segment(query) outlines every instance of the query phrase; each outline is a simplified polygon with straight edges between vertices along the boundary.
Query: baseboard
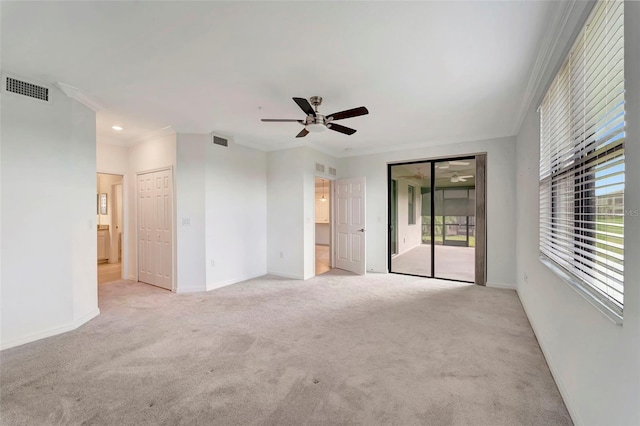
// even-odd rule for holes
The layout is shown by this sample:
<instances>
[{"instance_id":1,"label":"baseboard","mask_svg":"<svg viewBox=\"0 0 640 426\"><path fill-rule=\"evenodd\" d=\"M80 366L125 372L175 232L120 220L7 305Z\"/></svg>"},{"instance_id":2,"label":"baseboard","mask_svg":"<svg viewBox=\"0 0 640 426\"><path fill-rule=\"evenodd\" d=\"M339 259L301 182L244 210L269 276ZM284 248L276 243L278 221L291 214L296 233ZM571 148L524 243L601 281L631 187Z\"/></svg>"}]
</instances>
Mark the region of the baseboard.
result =
<instances>
[{"instance_id":1,"label":"baseboard","mask_svg":"<svg viewBox=\"0 0 640 426\"><path fill-rule=\"evenodd\" d=\"M544 341L538 332L536 326L532 320L526 304L517 289L515 289L526 316L532 328L550 371L572 420L575 425L583 425L584 423L573 407L574 406L567 390L561 378L554 365L553 359L547 349Z\"/></svg>"},{"instance_id":2,"label":"baseboard","mask_svg":"<svg viewBox=\"0 0 640 426\"><path fill-rule=\"evenodd\" d=\"M267 274L284 278L287 278L299 280L304 280L304 276L295 275L291 274L284 273L272 271L268 271Z\"/></svg>"},{"instance_id":3,"label":"baseboard","mask_svg":"<svg viewBox=\"0 0 640 426\"><path fill-rule=\"evenodd\" d=\"M181 287L177 286L179 287L175 289L175 293L180 294L186 293L190 293L203 292L207 290L206 287Z\"/></svg>"},{"instance_id":4,"label":"baseboard","mask_svg":"<svg viewBox=\"0 0 640 426\"><path fill-rule=\"evenodd\" d=\"M206 291L210 291L219 288L245 281L266 275L266 272L262 272L255 274L251 274L244 277L231 279L219 282L212 283L206 285Z\"/></svg>"},{"instance_id":5,"label":"baseboard","mask_svg":"<svg viewBox=\"0 0 640 426\"><path fill-rule=\"evenodd\" d=\"M76 329L100 314L100 310L97 308L83 315L69 324L52 328L17 339L2 343L0 349L3 350L19 346L39 340L61 334Z\"/></svg>"},{"instance_id":6,"label":"baseboard","mask_svg":"<svg viewBox=\"0 0 640 426\"><path fill-rule=\"evenodd\" d=\"M515 284L507 284L501 283L487 282L486 285L488 287L506 289L517 290L517 288Z\"/></svg>"},{"instance_id":7,"label":"baseboard","mask_svg":"<svg viewBox=\"0 0 640 426\"><path fill-rule=\"evenodd\" d=\"M134 275L130 275L126 278L129 280L133 281L137 281L136 278L136 276Z\"/></svg>"}]
</instances>

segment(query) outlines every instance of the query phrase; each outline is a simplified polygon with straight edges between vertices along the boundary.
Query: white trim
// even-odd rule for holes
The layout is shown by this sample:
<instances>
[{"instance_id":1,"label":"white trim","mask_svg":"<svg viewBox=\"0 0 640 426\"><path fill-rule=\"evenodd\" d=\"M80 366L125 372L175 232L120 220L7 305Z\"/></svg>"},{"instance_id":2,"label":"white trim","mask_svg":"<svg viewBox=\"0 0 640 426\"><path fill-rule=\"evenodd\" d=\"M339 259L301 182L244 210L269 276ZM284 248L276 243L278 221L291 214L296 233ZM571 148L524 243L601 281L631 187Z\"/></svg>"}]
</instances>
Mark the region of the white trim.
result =
<instances>
[{"instance_id":1,"label":"white trim","mask_svg":"<svg viewBox=\"0 0 640 426\"><path fill-rule=\"evenodd\" d=\"M547 18L547 24L543 34L543 38L538 49L536 59L532 68L523 98L516 119L513 133L518 134L519 130L539 88L548 69L564 29L575 7L576 0L569 0L571 1L558 2L550 9Z\"/></svg>"},{"instance_id":2,"label":"white trim","mask_svg":"<svg viewBox=\"0 0 640 426\"><path fill-rule=\"evenodd\" d=\"M580 417L574 407L574 404L567 389L562 380L562 378L557 370L544 341L542 338L542 334L538 333L536 326L528 313L529 311L525 303L518 290L516 292L520 301L526 316L533 331L550 371L572 420L575 425L581 425L585 424Z\"/></svg>"},{"instance_id":3,"label":"white trim","mask_svg":"<svg viewBox=\"0 0 640 426\"><path fill-rule=\"evenodd\" d=\"M261 145L249 142L238 140L234 140L233 142L238 145L242 145L242 146L250 148L264 152L268 152L268 149Z\"/></svg>"},{"instance_id":4,"label":"white trim","mask_svg":"<svg viewBox=\"0 0 640 426\"><path fill-rule=\"evenodd\" d=\"M158 137L170 134L176 134L175 129L170 125L152 131L145 134L141 136L127 140L131 143L125 146L130 147L140 144L151 138Z\"/></svg>"},{"instance_id":5,"label":"white trim","mask_svg":"<svg viewBox=\"0 0 640 426\"><path fill-rule=\"evenodd\" d=\"M290 274L277 272L272 271L268 271L266 275L270 275L283 278L286 278L298 280L304 280L304 276Z\"/></svg>"},{"instance_id":6,"label":"white trim","mask_svg":"<svg viewBox=\"0 0 640 426\"><path fill-rule=\"evenodd\" d=\"M186 288L178 288L174 291L176 294L193 293L202 292L207 291L201 287L188 287ZM146 284L148 283L144 283L142 284ZM151 285L153 284L149 284L147 285ZM157 288L161 288L163 287L159 287Z\"/></svg>"},{"instance_id":7,"label":"white trim","mask_svg":"<svg viewBox=\"0 0 640 426\"><path fill-rule=\"evenodd\" d=\"M102 105L92 98L84 93L79 89L75 87L59 82L54 84L67 96L75 100L89 108L95 112L97 112L105 108Z\"/></svg>"},{"instance_id":8,"label":"white trim","mask_svg":"<svg viewBox=\"0 0 640 426\"><path fill-rule=\"evenodd\" d=\"M410 144L398 145L393 145L381 147L374 147L369 149L357 150L353 150L346 153L333 155L339 158L345 158L357 156L365 156L393 152L398 152L446 145L450 149L459 144L474 143L481 143L485 141L491 141L511 139L515 138L515 134L510 134L508 135L481 136L470 138L461 139L451 138L446 138L438 140L425 142L418 142ZM467 154L453 154L455 157ZM404 160L399 163L407 162ZM413 158L410 162L414 162Z\"/></svg>"},{"instance_id":9,"label":"white trim","mask_svg":"<svg viewBox=\"0 0 640 426\"><path fill-rule=\"evenodd\" d=\"M251 274L244 277L236 278L218 282L210 283L212 284L206 283L206 291L210 291L227 286L246 281L266 275L266 272L262 272L255 274Z\"/></svg>"},{"instance_id":10,"label":"white trim","mask_svg":"<svg viewBox=\"0 0 640 426\"><path fill-rule=\"evenodd\" d=\"M517 290L517 286L514 284L497 283L491 282L486 282L486 287L502 289Z\"/></svg>"},{"instance_id":11,"label":"white trim","mask_svg":"<svg viewBox=\"0 0 640 426\"><path fill-rule=\"evenodd\" d=\"M126 279L129 280L138 282L137 281L136 276L134 275L129 274Z\"/></svg>"},{"instance_id":12,"label":"white trim","mask_svg":"<svg viewBox=\"0 0 640 426\"><path fill-rule=\"evenodd\" d=\"M76 329L86 323L100 314L100 310L96 308L68 324L52 328L10 341L2 343L0 350L4 350L29 343L46 338L61 334Z\"/></svg>"}]
</instances>

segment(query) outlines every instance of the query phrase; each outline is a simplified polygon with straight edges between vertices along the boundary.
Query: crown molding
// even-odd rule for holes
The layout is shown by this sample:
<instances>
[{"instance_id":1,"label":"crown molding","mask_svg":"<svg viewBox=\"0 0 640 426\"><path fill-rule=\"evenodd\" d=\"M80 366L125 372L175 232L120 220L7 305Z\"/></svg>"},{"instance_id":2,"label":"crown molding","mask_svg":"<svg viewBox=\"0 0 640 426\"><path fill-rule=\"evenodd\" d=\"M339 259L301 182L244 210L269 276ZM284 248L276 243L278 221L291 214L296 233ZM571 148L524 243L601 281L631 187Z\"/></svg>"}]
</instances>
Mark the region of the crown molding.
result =
<instances>
[{"instance_id":1,"label":"crown molding","mask_svg":"<svg viewBox=\"0 0 640 426\"><path fill-rule=\"evenodd\" d=\"M104 107L99 103L84 93L79 89L75 87L59 82L54 84L67 96L79 102L89 108L95 112L101 111Z\"/></svg>"},{"instance_id":2,"label":"crown molding","mask_svg":"<svg viewBox=\"0 0 640 426\"><path fill-rule=\"evenodd\" d=\"M544 35L539 47L534 65L530 74L523 98L517 114L513 134L517 135L528 111L543 81L547 69L550 65L560 39L567 23L574 10L578 0L572 0L568 1L558 2L550 9Z\"/></svg>"},{"instance_id":3,"label":"crown molding","mask_svg":"<svg viewBox=\"0 0 640 426\"><path fill-rule=\"evenodd\" d=\"M176 134L175 130L171 125L164 127L152 131L137 137L133 138L128 141L131 143L127 146L134 146L144 142L149 139L159 137L170 134Z\"/></svg>"}]
</instances>

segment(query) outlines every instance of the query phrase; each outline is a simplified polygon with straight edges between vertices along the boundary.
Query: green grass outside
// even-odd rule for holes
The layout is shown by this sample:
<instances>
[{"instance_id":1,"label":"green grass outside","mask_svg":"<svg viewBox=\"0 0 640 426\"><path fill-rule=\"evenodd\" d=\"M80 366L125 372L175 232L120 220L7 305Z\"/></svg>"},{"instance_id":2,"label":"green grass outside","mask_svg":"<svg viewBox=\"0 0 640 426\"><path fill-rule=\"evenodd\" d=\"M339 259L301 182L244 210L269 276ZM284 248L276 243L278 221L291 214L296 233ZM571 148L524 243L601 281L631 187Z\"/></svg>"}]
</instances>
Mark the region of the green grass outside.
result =
<instances>
[{"instance_id":1,"label":"green grass outside","mask_svg":"<svg viewBox=\"0 0 640 426\"><path fill-rule=\"evenodd\" d=\"M461 235L456 235L454 236L446 236L448 241L454 240L452 241L465 241L467 236ZM475 236L469 236L469 247L475 247ZM436 235L435 238L436 244L443 244L443 239L442 235ZM429 235L423 235L423 243L430 243L431 239Z\"/></svg>"}]
</instances>

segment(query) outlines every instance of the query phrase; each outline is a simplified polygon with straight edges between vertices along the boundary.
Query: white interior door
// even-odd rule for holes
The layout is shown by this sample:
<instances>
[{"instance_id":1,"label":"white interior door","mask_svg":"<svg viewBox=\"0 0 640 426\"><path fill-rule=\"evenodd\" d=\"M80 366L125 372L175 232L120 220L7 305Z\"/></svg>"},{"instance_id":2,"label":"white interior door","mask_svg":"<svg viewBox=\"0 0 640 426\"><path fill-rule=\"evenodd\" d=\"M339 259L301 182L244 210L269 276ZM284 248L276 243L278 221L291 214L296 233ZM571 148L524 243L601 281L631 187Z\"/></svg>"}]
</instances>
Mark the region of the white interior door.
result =
<instances>
[{"instance_id":1,"label":"white interior door","mask_svg":"<svg viewBox=\"0 0 640 426\"><path fill-rule=\"evenodd\" d=\"M172 286L172 266L173 262L172 249L172 178L171 169L138 175L138 280L171 290Z\"/></svg>"},{"instance_id":2,"label":"white interior door","mask_svg":"<svg viewBox=\"0 0 640 426\"><path fill-rule=\"evenodd\" d=\"M335 229L336 235L334 240L336 249L335 262L335 267L359 274L365 274L366 268L365 256L366 242L366 232L365 225L366 221L365 210L365 177L335 180L336 195L335 210Z\"/></svg>"},{"instance_id":3,"label":"white interior door","mask_svg":"<svg viewBox=\"0 0 640 426\"><path fill-rule=\"evenodd\" d=\"M155 285L172 290L172 197L171 170L165 170L154 173L155 221L155 247L154 256L158 261L154 270L155 276Z\"/></svg>"},{"instance_id":4,"label":"white interior door","mask_svg":"<svg viewBox=\"0 0 640 426\"><path fill-rule=\"evenodd\" d=\"M154 260L152 250L152 234L154 226L153 221L152 209L153 193L153 173L146 173L148 174L138 175L137 225L138 251L138 280L150 284L155 284L153 271L154 269L153 262Z\"/></svg>"}]
</instances>

